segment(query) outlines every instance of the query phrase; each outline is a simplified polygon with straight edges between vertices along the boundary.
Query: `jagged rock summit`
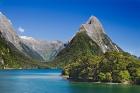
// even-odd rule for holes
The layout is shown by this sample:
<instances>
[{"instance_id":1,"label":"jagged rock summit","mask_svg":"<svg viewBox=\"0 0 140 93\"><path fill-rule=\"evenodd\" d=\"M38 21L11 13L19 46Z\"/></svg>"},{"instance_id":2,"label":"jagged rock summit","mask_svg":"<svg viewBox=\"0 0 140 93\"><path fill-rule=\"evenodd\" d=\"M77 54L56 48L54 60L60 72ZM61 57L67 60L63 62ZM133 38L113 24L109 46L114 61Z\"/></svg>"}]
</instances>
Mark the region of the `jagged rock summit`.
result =
<instances>
[{"instance_id":1,"label":"jagged rock summit","mask_svg":"<svg viewBox=\"0 0 140 93\"><path fill-rule=\"evenodd\" d=\"M86 31L87 35L95 42L99 45L103 52L104 53L108 51L122 51L122 49L121 49L114 43L112 41L107 35L104 30L102 25L98 18L94 16L91 16L88 21L84 24L81 25L79 32Z\"/></svg>"}]
</instances>

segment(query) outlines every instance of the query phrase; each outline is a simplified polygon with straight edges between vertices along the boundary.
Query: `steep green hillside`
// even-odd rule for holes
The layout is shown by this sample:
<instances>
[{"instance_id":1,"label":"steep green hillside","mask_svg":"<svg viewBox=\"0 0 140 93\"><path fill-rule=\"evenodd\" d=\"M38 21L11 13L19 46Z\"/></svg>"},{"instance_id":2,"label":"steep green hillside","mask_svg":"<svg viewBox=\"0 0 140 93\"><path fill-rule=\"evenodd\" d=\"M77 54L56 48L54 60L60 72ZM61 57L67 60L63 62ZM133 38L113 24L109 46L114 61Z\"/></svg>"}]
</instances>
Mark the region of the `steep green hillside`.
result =
<instances>
[{"instance_id":1,"label":"steep green hillside","mask_svg":"<svg viewBox=\"0 0 140 93\"><path fill-rule=\"evenodd\" d=\"M5 69L3 68L7 69L12 68L16 69L23 68L23 69L28 68L28 69L31 68L35 68L48 67L44 65L44 64L36 62L32 60L28 57L26 56L18 50L17 50L14 45L9 42L5 41L5 38L4 40L0 34L0 69Z\"/></svg>"},{"instance_id":2,"label":"steep green hillside","mask_svg":"<svg viewBox=\"0 0 140 93\"><path fill-rule=\"evenodd\" d=\"M82 31L84 32L78 32L76 35L66 47L67 48L65 48L58 54L56 58L51 64L52 65L53 63L53 66L62 67L70 63L76 58L80 56L81 54L88 55L101 55L103 54L99 46L94 42L89 37L86 33L87 32Z\"/></svg>"}]
</instances>

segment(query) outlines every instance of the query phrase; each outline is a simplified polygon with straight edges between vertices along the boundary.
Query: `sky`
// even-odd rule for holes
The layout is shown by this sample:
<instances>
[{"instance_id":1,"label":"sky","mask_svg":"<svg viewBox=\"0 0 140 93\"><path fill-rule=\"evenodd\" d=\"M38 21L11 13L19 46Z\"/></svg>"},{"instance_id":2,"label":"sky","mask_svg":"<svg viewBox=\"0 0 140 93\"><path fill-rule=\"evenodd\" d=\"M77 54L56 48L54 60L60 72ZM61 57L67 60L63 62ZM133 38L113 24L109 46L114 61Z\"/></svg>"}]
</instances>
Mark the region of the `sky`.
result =
<instances>
[{"instance_id":1,"label":"sky","mask_svg":"<svg viewBox=\"0 0 140 93\"><path fill-rule=\"evenodd\" d=\"M60 40L65 42L71 38L78 30L81 24L85 23L91 15L92 16L96 16L101 22L105 30L105 31L113 41L126 51L136 55L140 57L140 0L0 0L0 11L10 19L14 27L14 28L19 35L30 36L38 39L49 40Z\"/></svg>"}]
</instances>

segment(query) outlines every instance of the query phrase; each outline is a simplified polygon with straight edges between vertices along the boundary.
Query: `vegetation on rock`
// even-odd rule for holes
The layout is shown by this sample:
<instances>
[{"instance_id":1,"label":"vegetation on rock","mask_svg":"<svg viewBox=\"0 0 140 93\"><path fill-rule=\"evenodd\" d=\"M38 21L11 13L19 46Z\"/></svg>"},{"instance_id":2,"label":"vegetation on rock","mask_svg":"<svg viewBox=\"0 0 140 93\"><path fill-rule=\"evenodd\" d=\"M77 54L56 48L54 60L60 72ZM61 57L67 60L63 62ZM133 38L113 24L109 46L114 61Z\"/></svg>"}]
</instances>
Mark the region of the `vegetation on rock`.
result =
<instances>
[{"instance_id":1,"label":"vegetation on rock","mask_svg":"<svg viewBox=\"0 0 140 93\"><path fill-rule=\"evenodd\" d=\"M78 32L76 36L71 40L67 46L66 44L66 48L65 48L61 51L60 52L50 65L53 66L60 67L62 68L66 65L70 63L78 57L84 54L87 55L85 54L96 55L101 55L103 54L99 46L85 33L87 32Z\"/></svg>"},{"instance_id":2,"label":"vegetation on rock","mask_svg":"<svg viewBox=\"0 0 140 93\"><path fill-rule=\"evenodd\" d=\"M7 41L3 38L1 34L0 35L0 69L21 69L19 68L23 69L36 68L41 68L45 67L46 68L47 66L41 63L35 61L30 58L21 52L11 43Z\"/></svg>"}]
</instances>

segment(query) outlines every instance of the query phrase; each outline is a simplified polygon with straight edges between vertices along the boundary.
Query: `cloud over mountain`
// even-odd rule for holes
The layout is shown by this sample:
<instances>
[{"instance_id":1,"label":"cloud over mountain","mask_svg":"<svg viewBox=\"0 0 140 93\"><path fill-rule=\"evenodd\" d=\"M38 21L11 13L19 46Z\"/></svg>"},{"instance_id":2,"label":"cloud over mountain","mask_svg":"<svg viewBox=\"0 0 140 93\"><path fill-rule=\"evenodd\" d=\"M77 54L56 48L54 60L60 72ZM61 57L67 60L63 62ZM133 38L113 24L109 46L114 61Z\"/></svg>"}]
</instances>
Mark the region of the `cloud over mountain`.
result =
<instances>
[{"instance_id":1,"label":"cloud over mountain","mask_svg":"<svg viewBox=\"0 0 140 93\"><path fill-rule=\"evenodd\" d=\"M18 30L20 33L24 33L25 31L23 27L22 29L21 25L18 29Z\"/></svg>"}]
</instances>

